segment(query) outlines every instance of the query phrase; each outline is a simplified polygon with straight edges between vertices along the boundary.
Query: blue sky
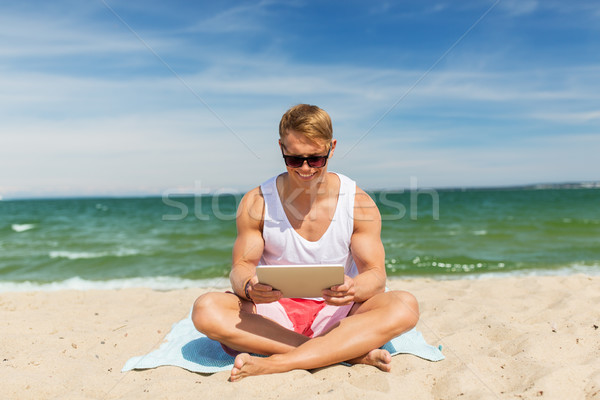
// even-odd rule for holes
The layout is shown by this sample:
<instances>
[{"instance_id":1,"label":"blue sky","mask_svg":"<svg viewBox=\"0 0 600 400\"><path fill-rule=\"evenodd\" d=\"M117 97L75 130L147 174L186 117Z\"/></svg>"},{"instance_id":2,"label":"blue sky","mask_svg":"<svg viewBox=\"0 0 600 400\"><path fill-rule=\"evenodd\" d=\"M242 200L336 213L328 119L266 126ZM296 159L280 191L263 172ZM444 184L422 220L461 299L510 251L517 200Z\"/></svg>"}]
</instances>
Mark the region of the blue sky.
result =
<instances>
[{"instance_id":1,"label":"blue sky","mask_svg":"<svg viewBox=\"0 0 600 400\"><path fill-rule=\"evenodd\" d=\"M600 4L596 1L527 0L403 1L221 1L26 1L0 3L0 194L3 198L64 196L129 195L246 191L284 169L277 145L277 123L285 110L296 103L314 103L331 113L338 146L329 168L354 178L363 189L407 188L413 181L423 188L491 186L553 182L600 180Z\"/></svg>"}]
</instances>

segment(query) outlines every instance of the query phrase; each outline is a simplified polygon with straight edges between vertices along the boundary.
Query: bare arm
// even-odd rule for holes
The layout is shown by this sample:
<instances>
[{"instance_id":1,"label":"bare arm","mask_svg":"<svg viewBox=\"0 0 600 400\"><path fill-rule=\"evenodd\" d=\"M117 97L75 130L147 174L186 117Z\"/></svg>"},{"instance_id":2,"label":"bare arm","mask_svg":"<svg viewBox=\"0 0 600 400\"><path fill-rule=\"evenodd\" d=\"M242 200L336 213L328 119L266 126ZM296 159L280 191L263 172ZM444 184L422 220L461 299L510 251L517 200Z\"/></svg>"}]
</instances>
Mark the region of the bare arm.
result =
<instances>
[{"instance_id":1,"label":"bare arm","mask_svg":"<svg viewBox=\"0 0 600 400\"><path fill-rule=\"evenodd\" d=\"M385 291L386 278L385 263L385 252L381 238L381 216L375 203L368 194L357 187L354 212L354 231L351 240L351 248L354 260L358 268L359 275L354 278L356 301L361 302L366 300L376 294Z\"/></svg>"},{"instance_id":2,"label":"bare arm","mask_svg":"<svg viewBox=\"0 0 600 400\"><path fill-rule=\"evenodd\" d=\"M233 291L242 298L246 298L244 291L246 282L255 276L255 269L258 264L264 248L264 242L262 236L262 222L264 206L264 201L259 189L255 188L243 197L238 207L236 219L237 234L233 249L232 260L232 268L230 274L230 281Z\"/></svg>"},{"instance_id":3,"label":"bare arm","mask_svg":"<svg viewBox=\"0 0 600 400\"><path fill-rule=\"evenodd\" d=\"M351 240L351 251L358 270L358 275L353 278L346 277L344 284L323 292L324 298L329 304L340 305L347 304L352 301L357 302L363 302L378 293L385 291L386 276L385 265L385 251L380 237L381 233L381 217L378 209L371 197L362 190L357 187L354 210L354 228Z\"/></svg>"},{"instance_id":4,"label":"bare arm","mask_svg":"<svg viewBox=\"0 0 600 400\"><path fill-rule=\"evenodd\" d=\"M230 274L230 281L233 291L240 297L259 303L277 301L281 296L280 291L272 291L271 286L260 285L256 276L256 269L264 249L264 240L262 236L264 205L264 199L259 188L255 188L243 197L238 208L236 219L237 235L233 248L232 267ZM245 288L247 281L251 281L248 290L249 298L247 297Z\"/></svg>"}]
</instances>

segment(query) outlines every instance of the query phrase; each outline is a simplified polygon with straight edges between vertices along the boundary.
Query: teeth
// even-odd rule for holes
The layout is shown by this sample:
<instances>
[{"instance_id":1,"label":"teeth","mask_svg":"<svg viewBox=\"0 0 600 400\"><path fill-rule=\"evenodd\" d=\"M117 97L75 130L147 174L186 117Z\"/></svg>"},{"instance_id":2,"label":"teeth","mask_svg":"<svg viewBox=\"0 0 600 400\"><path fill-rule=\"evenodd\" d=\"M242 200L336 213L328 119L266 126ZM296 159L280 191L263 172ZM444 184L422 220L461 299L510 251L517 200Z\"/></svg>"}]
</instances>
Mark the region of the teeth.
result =
<instances>
[{"instance_id":1,"label":"teeth","mask_svg":"<svg viewBox=\"0 0 600 400\"><path fill-rule=\"evenodd\" d=\"M300 173L298 173L300 176L306 178L311 176L315 174L314 173L312 174L304 175Z\"/></svg>"}]
</instances>

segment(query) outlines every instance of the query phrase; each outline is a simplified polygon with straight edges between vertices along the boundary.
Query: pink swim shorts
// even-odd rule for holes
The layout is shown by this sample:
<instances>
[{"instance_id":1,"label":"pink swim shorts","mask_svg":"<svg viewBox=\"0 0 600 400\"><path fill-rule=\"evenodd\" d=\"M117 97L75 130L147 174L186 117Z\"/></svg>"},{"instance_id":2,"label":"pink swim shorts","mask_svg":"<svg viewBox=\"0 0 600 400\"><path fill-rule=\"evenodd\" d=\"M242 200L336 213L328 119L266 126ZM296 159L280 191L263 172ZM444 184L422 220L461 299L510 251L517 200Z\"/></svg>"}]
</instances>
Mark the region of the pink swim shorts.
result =
<instances>
[{"instance_id":1,"label":"pink swim shorts","mask_svg":"<svg viewBox=\"0 0 600 400\"><path fill-rule=\"evenodd\" d=\"M322 300L318 300L298 298L285 298L276 302L259 304L256 304L256 313L271 320L288 329L312 338L324 334L348 315L354 303L342 306L336 306L328 305ZM234 356L240 353L222 344L221 344L225 352Z\"/></svg>"},{"instance_id":2,"label":"pink swim shorts","mask_svg":"<svg viewBox=\"0 0 600 400\"><path fill-rule=\"evenodd\" d=\"M311 337L320 336L348 315L354 303L343 306L337 306L327 305L323 300L319 300L295 298L285 298L273 303L256 304L256 313L274 321L286 328L306 336Z\"/></svg>"}]
</instances>

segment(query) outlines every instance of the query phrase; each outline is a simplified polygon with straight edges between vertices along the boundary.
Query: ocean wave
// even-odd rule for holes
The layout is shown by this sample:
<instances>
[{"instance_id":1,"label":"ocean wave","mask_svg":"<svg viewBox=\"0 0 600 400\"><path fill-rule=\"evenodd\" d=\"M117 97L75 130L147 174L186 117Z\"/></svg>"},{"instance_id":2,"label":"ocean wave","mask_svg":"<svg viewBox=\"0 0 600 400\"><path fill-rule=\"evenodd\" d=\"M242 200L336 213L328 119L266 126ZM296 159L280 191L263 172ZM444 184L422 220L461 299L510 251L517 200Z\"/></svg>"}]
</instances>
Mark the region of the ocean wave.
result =
<instances>
[{"instance_id":1,"label":"ocean wave","mask_svg":"<svg viewBox=\"0 0 600 400\"><path fill-rule=\"evenodd\" d=\"M117 279L99 281L89 280L78 277L70 278L66 280L46 283L40 283L27 281L23 282L0 281L0 293L6 292L58 291L61 290L115 290L131 288L146 288L154 290L171 290L191 288L228 288L230 284L228 278L217 278L197 280L186 279L174 277L160 276L156 277L144 277Z\"/></svg>"},{"instance_id":2,"label":"ocean wave","mask_svg":"<svg viewBox=\"0 0 600 400\"><path fill-rule=\"evenodd\" d=\"M467 273L468 274L438 273L434 275L427 275L426 279L443 280L472 280L497 278L518 277L549 276L565 276L577 274L582 274L592 276L600 276L600 263L590 265L586 265L574 263L566 266L555 268L549 268L545 269L537 268L503 271ZM392 280L405 279L414 279L425 278L421 275L402 274L404 275L389 275L388 279Z\"/></svg>"},{"instance_id":3,"label":"ocean wave","mask_svg":"<svg viewBox=\"0 0 600 400\"><path fill-rule=\"evenodd\" d=\"M12 224L11 226L12 230L18 233L27 231L33 229L35 226L35 224Z\"/></svg>"},{"instance_id":4,"label":"ocean wave","mask_svg":"<svg viewBox=\"0 0 600 400\"><path fill-rule=\"evenodd\" d=\"M65 251L61 250L49 252L49 258L66 258L71 260L84 259L89 259L106 257L110 256L115 257L123 257L136 255L140 253L140 251L135 249L130 249L125 248L112 252L81 252Z\"/></svg>"},{"instance_id":5,"label":"ocean wave","mask_svg":"<svg viewBox=\"0 0 600 400\"><path fill-rule=\"evenodd\" d=\"M231 287L228 278L221 277L217 278L193 280L166 276L157 276L155 277L142 277L118 279L100 280L96 281L75 277L60 281L44 283L25 281L26 282L0 281L0 293L7 292L24 292L45 291L78 290L82 291L91 290L116 290L132 288L144 288L163 291L193 288L212 288L221 290ZM462 280L470 280L515 277L540 276L564 276L576 274L595 276L600 275L600 264L589 265L574 264L556 269L537 269L484 273L462 274L458 275L452 274L440 274L423 276L415 275L389 276L389 280L409 279Z\"/></svg>"}]
</instances>

